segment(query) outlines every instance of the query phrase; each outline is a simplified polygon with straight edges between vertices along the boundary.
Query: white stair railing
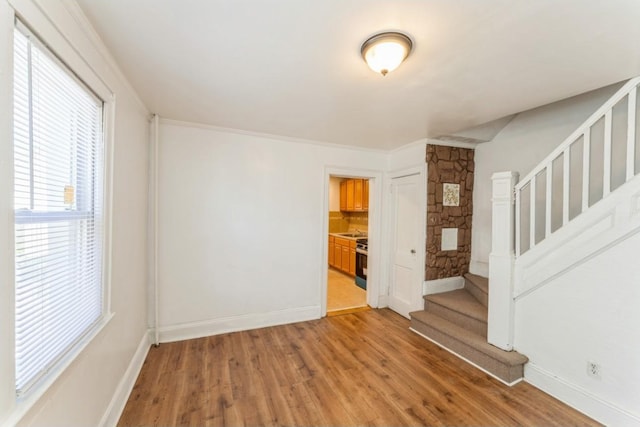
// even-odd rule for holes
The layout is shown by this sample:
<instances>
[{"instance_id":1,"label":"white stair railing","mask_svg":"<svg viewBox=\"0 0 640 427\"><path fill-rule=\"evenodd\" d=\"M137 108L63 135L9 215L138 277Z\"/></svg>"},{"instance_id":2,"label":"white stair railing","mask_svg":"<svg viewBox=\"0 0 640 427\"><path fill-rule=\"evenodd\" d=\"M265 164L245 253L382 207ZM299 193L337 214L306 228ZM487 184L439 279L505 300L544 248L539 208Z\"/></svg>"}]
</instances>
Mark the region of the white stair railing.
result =
<instances>
[{"instance_id":1,"label":"white stair railing","mask_svg":"<svg viewBox=\"0 0 640 427\"><path fill-rule=\"evenodd\" d=\"M515 257L519 256L532 248L554 232L553 221L558 222L556 229L567 224L572 218L570 210L571 186L571 177L581 176L581 191L574 190L574 197L581 197L578 214L587 210L590 206L590 197L594 202L606 197L611 191L612 163L613 114L614 108L621 102L627 101L626 116L626 145L624 165L625 171L624 178L627 182L639 171L635 171L636 145L637 89L640 82L640 76L630 80L552 152L515 186ZM591 158L593 130L602 120L604 124L602 163L592 168L592 162L600 161L597 157ZM562 164L561 189L554 186L554 162L559 168ZM602 192L594 197L590 182L597 179L602 181ZM572 152L582 148L582 158L572 162ZM554 195L561 192L561 203L554 204ZM544 193L538 190L538 185L543 179L544 177ZM544 217L538 219L538 214L542 215L542 204L544 211ZM537 222L543 223L539 230Z\"/></svg>"},{"instance_id":2,"label":"white stair railing","mask_svg":"<svg viewBox=\"0 0 640 427\"><path fill-rule=\"evenodd\" d=\"M612 192L612 171L614 173L616 187L633 179L640 170L635 171L636 157L636 117L638 113L637 94L640 76L630 80L527 175L516 184L518 174L514 172L496 172L492 178L492 249L489 262L489 299L488 342L505 350L513 349L515 286L517 281L515 274L518 263L530 258L521 256L597 202L607 197ZM612 170L613 155L614 125L621 116L626 116L626 140L616 139L616 169ZM597 137L602 137L602 156L591 154ZM562 167L560 186L554 185L554 171ZM572 151L582 150L582 154L572 161ZM582 181L571 191L571 179ZM619 103L627 101L627 108L620 111ZM640 213L640 194L634 201ZM601 135L593 131L598 128L603 127ZM576 197L581 197L578 205ZM624 143L626 148L618 145Z\"/></svg>"}]
</instances>

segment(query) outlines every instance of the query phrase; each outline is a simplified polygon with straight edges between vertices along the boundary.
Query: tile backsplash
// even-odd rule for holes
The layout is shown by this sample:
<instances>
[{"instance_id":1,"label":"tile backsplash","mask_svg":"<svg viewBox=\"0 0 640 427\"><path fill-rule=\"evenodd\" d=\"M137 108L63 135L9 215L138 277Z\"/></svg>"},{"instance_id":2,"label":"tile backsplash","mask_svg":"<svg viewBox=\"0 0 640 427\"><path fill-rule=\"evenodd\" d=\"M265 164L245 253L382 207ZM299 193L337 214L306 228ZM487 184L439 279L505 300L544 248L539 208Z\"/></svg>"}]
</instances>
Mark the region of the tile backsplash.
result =
<instances>
[{"instance_id":1,"label":"tile backsplash","mask_svg":"<svg viewBox=\"0 0 640 427\"><path fill-rule=\"evenodd\" d=\"M368 232L368 212L352 212L330 211L329 214L329 232L334 233L354 231Z\"/></svg>"}]
</instances>

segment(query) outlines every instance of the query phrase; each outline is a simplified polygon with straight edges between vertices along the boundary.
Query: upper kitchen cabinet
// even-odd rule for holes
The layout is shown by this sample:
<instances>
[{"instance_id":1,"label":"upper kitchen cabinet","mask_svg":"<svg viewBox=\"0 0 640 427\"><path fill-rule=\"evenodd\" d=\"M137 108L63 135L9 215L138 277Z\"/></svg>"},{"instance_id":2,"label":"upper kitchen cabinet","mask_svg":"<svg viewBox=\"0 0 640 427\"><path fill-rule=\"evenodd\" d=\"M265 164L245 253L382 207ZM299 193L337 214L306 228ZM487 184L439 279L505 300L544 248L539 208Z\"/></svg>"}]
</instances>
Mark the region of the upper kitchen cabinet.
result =
<instances>
[{"instance_id":1,"label":"upper kitchen cabinet","mask_svg":"<svg viewBox=\"0 0 640 427\"><path fill-rule=\"evenodd\" d=\"M363 182L363 186L362 205L363 211L368 211L369 205L369 180L364 178Z\"/></svg>"},{"instance_id":2,"label":"upper kitchen cabinet","mask_svg":"<svg viewBox=\"0 0 640 427\"><path fill-rule=\"evenodd\" d=\"M347 206L346 210L349 211L354 211L355 209L355 200L354 196L355 180L353 179L348 179L346 182L347 202L346 206Z\"/></svg>"},{"instance_id":3,"label":"upper kitchen cabinet","mask_svg":"<svg viewBox=\"0 0 640 427\"><path fill-rule=\"evenodd\" d=\"M368 211L369 200L368 202L369 185L367 179L345 179L340 184L340 210L350 212L359 212Z\"/></svg>"},{"instance_id":4,"label":"upper kitchen cabinet","mask_svg":"<svg viewBox=\"0 0 640 427\"><path fill-rule=\"evenodd\" d=\"M355 179L354 182L354 210L357 211L362 211L363 209L363 180L361 179Z\"/></svg>"}]
</instances>

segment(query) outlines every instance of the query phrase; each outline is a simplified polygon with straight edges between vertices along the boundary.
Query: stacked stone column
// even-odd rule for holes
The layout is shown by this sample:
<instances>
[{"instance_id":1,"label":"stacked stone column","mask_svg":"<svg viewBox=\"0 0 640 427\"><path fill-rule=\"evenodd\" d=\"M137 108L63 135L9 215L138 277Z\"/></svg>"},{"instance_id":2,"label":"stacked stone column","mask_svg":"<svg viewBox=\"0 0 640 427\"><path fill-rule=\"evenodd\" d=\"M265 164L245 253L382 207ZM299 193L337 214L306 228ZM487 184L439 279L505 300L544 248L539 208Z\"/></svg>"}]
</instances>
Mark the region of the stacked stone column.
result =
<instances>
[{"instance_id":1,"label":"stacked stone column","mask_svg":"<svg viewBox=\"0 0 640 427\"><path fill-rule=\"evenodd\" d=\"M432 280L460 276L469 271L471 252L472 203L474 178L474 150L461 148L431 145L427 145L426 160L428 169L427 198L427 219L426 280ZM443 206L443 183L459 184L460 188L459 206ZM457 250L441 251L442 228L458 228Z\"/></svg>"}]
</instances>

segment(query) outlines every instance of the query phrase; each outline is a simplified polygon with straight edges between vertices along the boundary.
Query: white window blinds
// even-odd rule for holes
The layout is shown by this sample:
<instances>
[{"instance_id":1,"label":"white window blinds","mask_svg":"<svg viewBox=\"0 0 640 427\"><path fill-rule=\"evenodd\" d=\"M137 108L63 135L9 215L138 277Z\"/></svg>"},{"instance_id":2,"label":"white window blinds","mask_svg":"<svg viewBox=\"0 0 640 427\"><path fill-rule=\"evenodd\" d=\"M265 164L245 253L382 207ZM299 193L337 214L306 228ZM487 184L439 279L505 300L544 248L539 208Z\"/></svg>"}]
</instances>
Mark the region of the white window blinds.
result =
<instances>
[{"instance_id":1,"label":"white window blinds","mask_svg":"<svg viewBox=\"0 0 640 427\"><path fill-rule=\"evenodd\" d=\"M103 316L102 256L103 154L102 121L102 102L83 84L26 29L18 22L14 31L14 180L15 232L15 329L16 391L21 396L61 361L92 329Z\"/></svg>"}]
</instances>

